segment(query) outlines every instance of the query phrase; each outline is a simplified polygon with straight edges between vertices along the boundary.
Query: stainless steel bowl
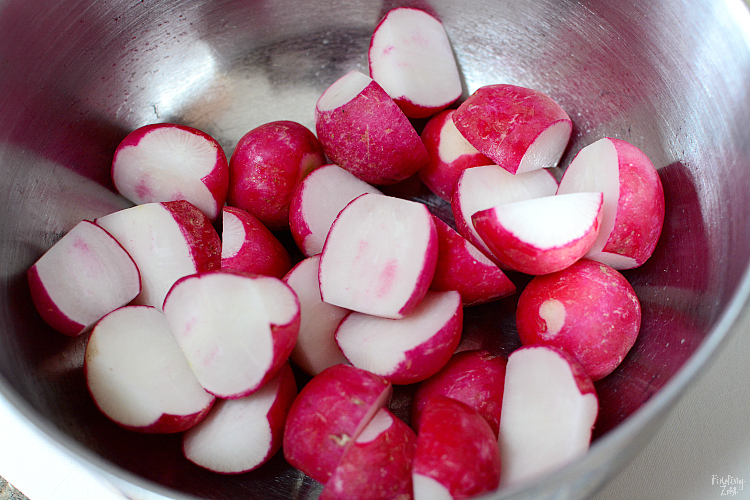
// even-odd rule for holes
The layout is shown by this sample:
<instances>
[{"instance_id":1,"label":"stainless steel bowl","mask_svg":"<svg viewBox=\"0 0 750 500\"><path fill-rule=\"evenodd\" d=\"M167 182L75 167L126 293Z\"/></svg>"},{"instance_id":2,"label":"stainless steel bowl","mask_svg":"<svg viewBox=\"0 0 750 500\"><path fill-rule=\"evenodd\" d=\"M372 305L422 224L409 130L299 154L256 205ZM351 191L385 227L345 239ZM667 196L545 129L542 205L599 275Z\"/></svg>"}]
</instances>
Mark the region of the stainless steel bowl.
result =
<instances>
[{"instance_id":1,"label":"stainless steel bowl","mask_svg":"<svg viewBox=\"0 0 750 500\"><path fill-rule=\"evenodd\" d=\"M314 498L320 487L288 466L280 454L258 471L228 478L199 470L180 458L179 436L145 436L121 430L97 412L86 392L81 367L85 338L67 339L46 327L32 308L25 279L25 270L74 223L127 206L113 191L108 169L115 146L132 129L151 122L172 121L193 125L215 136L229 154L242 134L263 122L284 118L312 127L314 101L328 85L351 68L366 71L366 53L371 30L385 11L401 2L322 0L107 1L81 0L0 0L0 267L3 285L0 300L0 396L43 434L134 498ZM596 490L634 456L653 435L684 390L706 365L743 310L750 288L750 15L742 0L686 0L673 2L430 0L410 4L430 8L444 21L463 73L466 95L485 83L509 82L543 90L560 102L574 120L574 138L562 164L585 145L605 135L627 139L646 151L658 168L666 192L667 212L663 236L651 261L627 274L643 302L644 321L637 345L620 368L598 384L602 410L591 451L584 458L524 489L498 492L493 498L584 498ZM470 320L495 325L512 343L513 325L506 306L473 309Z\"/></svg>"}]
</instances>

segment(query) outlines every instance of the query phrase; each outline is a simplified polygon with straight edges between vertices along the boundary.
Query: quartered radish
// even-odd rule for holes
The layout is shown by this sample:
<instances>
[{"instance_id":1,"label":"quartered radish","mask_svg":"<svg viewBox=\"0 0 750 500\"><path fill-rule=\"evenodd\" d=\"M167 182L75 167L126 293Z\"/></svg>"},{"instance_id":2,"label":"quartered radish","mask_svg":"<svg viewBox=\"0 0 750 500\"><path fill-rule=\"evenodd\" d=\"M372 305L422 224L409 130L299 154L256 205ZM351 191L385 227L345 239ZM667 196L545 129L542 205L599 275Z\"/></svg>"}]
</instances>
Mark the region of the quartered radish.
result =
<instances>
[{"instance_id":1,"label":"quartered radish","mask_svg":"<svg viewBox=\"0 0 750 500\"><path fill-rule=\"evenodd\" d=\"M293 373L289 365L285 364L277 375L256 392L243 398L217 401L206 417L183 435L182 450L185 457L193 463L211 471L224 474L236 474L256 469L268 461L282 447L283 431L287 413L297 393L297 387Z\"/></svg>"},{"instance_id":2,"label":"quartered radish","mask_svg":"<svg viewBox=\"0 0 750 500\"><path fill-rule=\"evenodd\" d=\"M386 379L343 363L328 368L314 377L303 387L290 408L284 430L283 447L284 456L289 463L315 480L324 484L330 479L343 455L352 445L376 413L389 403L392 393L392 386Z\"/></svg>"},{"instance_id":3,"label":"quartered radish","mask_svg":"<svg viewBox=\"0 0 750 500\"><path fill-rule=\"evenodd\" d=\"M501 264L511 269L528 274L537 275L555 272L566 268L584 256L594 243L601 223L603 199L602 193L583 192L537 198L504 204L473 214L472 219L476 231Z\"/></svg>"},{"instance_id":4,"label":"quartered radish","mask_svg":"<svg viewBox=\"0 0 750 500\"><path fill-rule=\"evenodd\" d=\"M212 221L218 218L227 195L229 173L226 155L217 141L206 133L188 126L169 123L160 123L143 126L129 133L118 146L114 155L111 174L114 185L121 194L136 204L183 200L187 200L200 209Z\"/></svg>"},{"instance_id":5,"label":"quartered radish","mask_svg":"<svg viewBox=\"0 0 750 500\"><path fill-rule=\"evenodd\" d=\"M254 393L279 371L288 358L297 338L300 321L300 309L296 294L281 280L275 277L247 274L235 271L213 271L186 276L175 283L164 301L164 312L174 336L188 360L199 381L207 391L221 398L238 398Z\"/></svg>"},{"instance_id":6,"label":"quartered radish","mask_svg":"<svg viewBox=\"0 0 750 500\"><path fill-rule=\"evenodd\" d=\"M149 305L161 310L167 292L178 279L194 273L219 269L221 262L221 244L220 237L208 218L189 202L182 200L172 202L148 203L129 208L95 219L95 223L111 233L131 256L139 268L143 289L134 301L138 304Z\"/></svg>"},{"instance_id":7,"label":"quartered radish","mask_svg":"<svg viewBox=\"0 0 750 500\"><path fill-rule=\"evenodd\" d=\"M124 306L103 317L92 330L86 348L84 359L84 372L89 391L97 407L109 418L124 428L147 433L172 433L181 432L195 425L205 417L215 400L199 383L171 333L166 320L161 312L151 306Z\"/></svg>"},{"instance_id":8,"label":"quartered radish","mask_svg":"<svg viewBox=\"0 0 750 500\"><path fill-rule=\"evenodd\" d=\"M332 225L320 258L319 280L322 299L330 304L367 314L397 319L409 314L425 296L434 275L437 258L437 236L434 221L427 207L420 203L379 194L363 194L347 205L340 213Z\"/></svg>"},{"instance_id":9,"label":"quartered radish","mask_svg":"<svg viewBox=\"0 0 750 500\"><path fill-rule=\"evenodd\" d=\"M371 38L368 57L370 75L394 100L409 118L424 118L433 115L459 99L462 93L461 79L450 41L443 25L439 20L423 10L405 7L391 9L376 27Z\"/></svg>"},{"instance_id":10,"label":"quartered radish","mask_svg":"<svg viewBox=\"0 0 750 500\"><path fill-rule=\"evenodd\" d=\"M222 225L221 268L271 276L282 278L292 267L290 254L276 236L257 218L244 210L235 207L225 206L222 213Z\"/></svg>"},{"instance_id":11,"label":"quartered radish","mask_svg":"<svg viewBox=\"0 0 750 500\"><path fill-rule=\"evenodd\" d=\"M343 319L336 330L335 339L343 354L353 365L381 376L395 384L409 384L419 382L434 374L447 363L460 341L462 328L463 310L460 293L454 291L436 292L430 291L413 311L401 319L391 319L353 312Z\"/></svg>"},{"instance_id":12,"label":"quartered radish","mask_svg":"<svg viewBox=\"0 0 750 500\"><path fill-rule=\"evenodd\" d=\"M426 149L414 127L392 98L370 77L354 69L337 80L323 93L317 102L315 112L315 124L317 135L329 159L334 163L351 172L364 181L374 185L394 184L415 174L429 159Z\"/></svg>"},{"instance_id":13,"label":"quartered radish","mask_svg":"<svg viewBox=\"0 0 750 500\"><path fill-rule=\"evenodd\" d=\"M27 276L31 297L36 309L45 322L61 333L75 337L90 329L101 317L119 307L126 305L140 293L141 283L138 267L125 249L105 230L89 221L81 221L50 248L28 269Z\"/></svg>"},{"instance_id":14,"label":"quartered radish","mask_svg":"<svg viewBox=\"0 0 750 500\"><path fill-rule=\"evenodd\" d=\"M599 262L583 259L563 271L533 278L524 289L519 297L516 313L516 323L520 340L524 345L541 344L555 346L572 354L581 364L590 378L595 381L609 374L620 364L635 342L640 329L641 309L639 300L630 284L621 273Z\"/></svg>"},{"instance_id":15,"label":"quartered radish","mask_svg":"<svg viewBox=\"0 0 750 500\"><path fill-rule=\"evenodd\" d=\"M581 149L568 166L560 182L558 194L586 191L599 191L604 193L604 205L602 227L595 243L587 255L588 258L599 261L619 270L635 268L644 263L652 254L660 236L665 214L664 192L658 172L649 159L639 148L623 140L610 138L603 138Z\"/></svg>"},{"instance_id":16,"label":"quartered radish","mask_svg":"<svg viewBox=\"0 0 750 500\"><path fill-rule=\"evenodd\" d=\"M350 311L321 301L318 274L320 255L315 255L299 262L283 279L297 295L300 305L300 325L298 338L290 357L291 361L304 370L307 374L316 375L326 368L347 361L335 341L335 331L343 317Z\"/></svg>"},{"instance_id":17,"label":"quartered radish","mask_svg":"<svg viewBox=\"0 0 750 500\"><path fill-rule=\"evenodd\" d=\"M598 413L598 401L592 381L574 358L562 350L547 346L530 346L517 349L509 356L506 371L499 441L503 464L502 485L516 485L527 482L564 465L584 455L589 447L592 429Z\"/></svg>"},{"instance_id":18,"label":"quartered radish","mask_svg":"<svg viewBox=\"0 0 750 500\"><path fill-rule=\"evenodd\" d=\"M460 133L483 154L512 174L518 174L538 169L556 166L567 146L572 132L572 122L562 107L547 95L534 89L504 84L495 84L479 88L459 106L453 116L453 120Z\"/></svg>"},{"instance_id":19,"label":"quartered radish","mask_svg":"<svg viewBox=\"0 0 750 500\"><path fill-rule=\"evenodd\" d=\"M321 145L314 134L303 125L292 121L274 121L259 126L245 134L238 142L230 158L229 165L229 187L226 204L240 208L252 214L271 230L287 229L289 224L289 206L292 194L299 183L312 171L325 163L325 155Z\"/></svg>"},{"instance_id":20,"label":"quartered radish","mask_svg":"<svg viewBox=\"0 0 750 500\"><path fill-rule=\"evenodd\" d=\"M308 257L318 254L322 251L328 231L339 212L350 202L361 194L370 193L381 193L378 189L363 181L348 171L334 164L327 164L313 171L302 181L293 194L290 206L289 220L291 233L299 249Z\"/></svg>"}]
</instances>

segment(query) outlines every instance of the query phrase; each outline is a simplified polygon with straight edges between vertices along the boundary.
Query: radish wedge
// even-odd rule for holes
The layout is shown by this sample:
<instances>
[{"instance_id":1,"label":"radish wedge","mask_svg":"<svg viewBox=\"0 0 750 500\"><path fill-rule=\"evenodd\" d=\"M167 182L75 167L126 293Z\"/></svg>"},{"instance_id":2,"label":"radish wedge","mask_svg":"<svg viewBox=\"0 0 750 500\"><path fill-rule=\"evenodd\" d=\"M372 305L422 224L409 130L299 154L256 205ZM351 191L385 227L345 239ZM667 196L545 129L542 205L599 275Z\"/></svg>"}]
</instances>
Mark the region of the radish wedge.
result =
<instances>
[{"instance_id":1,"label":"radish wedge","mask_svg":"<svg viewBox=\"0 0 750 500\"><path fill-rule=\"evenodd\" d=\"M281 278L291 269L291 258L287 250L274 234L257 218L244 210L234 207L224 206L222 216L221 269L229 269Z\"/></svg>"}]
</instances>

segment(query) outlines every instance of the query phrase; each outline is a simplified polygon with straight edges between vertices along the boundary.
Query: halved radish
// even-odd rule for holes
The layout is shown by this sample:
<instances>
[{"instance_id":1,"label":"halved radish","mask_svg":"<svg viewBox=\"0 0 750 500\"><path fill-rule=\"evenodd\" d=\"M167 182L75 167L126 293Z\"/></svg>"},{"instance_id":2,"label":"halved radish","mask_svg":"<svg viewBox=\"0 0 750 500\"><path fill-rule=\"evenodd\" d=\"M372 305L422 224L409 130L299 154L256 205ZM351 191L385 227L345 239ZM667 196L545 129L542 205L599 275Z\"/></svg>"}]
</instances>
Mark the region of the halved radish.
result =
<instances>
[{"instance_id":1,"label":"halved radish","mask_svg":"<svg viewBox=\"0 0 750 500\"><path fill-rule=\"evenodd\" d=\"M283 431L287 413L297 393L296 383L291 367L286 363L276 376L270 380L260 389L251 395L238 399L218 401L203 420L184 434L182 445L183 454L190 461L206 469L223 474L236 474L256 469L265 463L282 447Z\"/></svg>"},{"instance_id":2,"label":"halved radish","mask_svg":"<svg viewBox=\"0 0 750 500\"><path fill-rule=\"evenodd\" d=\"M506 371L499 441L502 457L503 469L501 481L503 485L515 485L529 481L566 464L585 454L589 447L592 430L598 411L598 402L593 384L579 363L567 353L554 347L540 345L519 348L509 356Z\"/></svg>"},{"instance_id":3,"label":"halved radish","mask_svg":"<svg viewBox=\"0 0 750 500\"><path fill-rule=\"evenodd\" d=\"M402 319L390 319L353 312L343 319L336 330L335 339L345 357L355 366L379 375L396 384L409 384L419 382L434 374L447 363L460 341L462 328L463 310L460 293L454 291L436 292L430 291L414 310Z\"/></svg>"},{"instance_id":4,"label":"halved radish","mask_svg":"<svg viewBox=\"0 0 750 500\"><path fill-rule=\"evenodd\" d=\"M226 199L229 179L228 165L226 155L217 141L206 133L191 127L169 123L159 123L143 126L129 133L118 146L114 154L111 176L116 189L125 197L137 204L183 200L187 200L200 209L211 220L217 219Z\"/></svg>"},{"instance_id":5,"label":"halved radish","mask_svg":"<svg viewBox=\"0 0 750 500\"><path fill-rule=\"evenodd\" d=\"M558 194L586 191L599 191L604 193L604 203L602 227L595 243L587 255L588 258L599 261L619 270L635 268L644 263L652 254L660 236L665 216L664 192L658 172L645 154L634 145L619 139L603 138L581 149L567 168L561 180Z\"/></svg>"},{"instance_id":6,"label":"halved radish","mask_svg":"<svg viewBox=\"0 0 750 500\"><path fill-rule=\"evenodd\" d=\"M332 225L320 258L319 280L322 299L327 302L344 308L368 314L392 318L402 318L414 309L424 296L434 275L437 258L437 234L432 216L426 206L416 202L378 194L363 194L347 205L340 213Z\"/></svg>"},{"instance_id":7,"label":"halved radish","mask_svg":"<svg viewBox=\"0 0 750 500\"><path fill-rule=\"evenodd\" d=\"M391 97L371 78L354 69L337 80L323 93L317 102L315 112L316 132L328 158L334 163L349 171L366 182L376 185L394 184L415 174L429 159L427 151L414 127Z\"/></svg>"},{"instance_id":8,"label":"halved radish","mask_svg":"<svg viewBox=\"0 0 750 500\"><path fill-rule=\"evenodd\" d=\"M476 231L498 260L508 268L528 274L537 275L555 272L566 268L584 256L594 243L601 223L603 194L582 192L563 195L556 195L503 204L474 214L472 218Z\"/></svg>"},{"instance_id":9,"label":"halved radish","mask_svg":"<svg viewBox=\"0 0 750 500\"><path fill-rule=\"evenodd\" d=\"M89 221L82 221L75 226L50 248L28 269L27 276L31 297L36 309L45 322L61 333L72 336L77 336L91 328L93 324L106 314L130 302L141 292L141 282L138 267L125 249L105 230Z\"/></svg>"},{"instance_id":10,"label":"halved radish","mask_svg":"<svg viewBox=\"0 0 750 500\"><path fill-rule=\"evenodd\" d=\"M268 276L252 275L234 271L213 271L186 276L175 283L164 301L164 313L175 338L182 349L199 381L206 390L222 398L239 398L255 392L277 373L286 361L296 342L300 321L299 303L293 290L280 279Z\"/></svg>"},{"instance_id":11,"label":"halved radish","mask_svg":"<svg viewBox=\"0 0 750 500\"><path fill-rule=\"evenodd\" d=\"M316 255L303 260L296 265L283 279L297 295L300 305L300 325L298 338L290 357L293 362L309 374L316 375L326 368L341 363L348 363L335 341L335 331L341 321L349 310L332 305L322 301L319 288L318 275L320 256Z\"/></svg>"},{"instance_id":12,"label":"halved radish","mask_svg":"<svg viewBox=\"0 0 750 500\"><path fill-rule=\"evenodd\" d=\"M218 234L207 217L189 202L181 200L171 202L149 203L126 209L95 219L95 223L111 233L131 256L137 265L141 275L142 291L134 301L138 304L150 305L161 310L165 296L176 280L187 275L220 268L221 242Z\"/></svg>"},{"instance_id":13,"label":"halved radish","mask_svg":"<svg viewBox=\"0 0 750 500\"><path fill-rule=\"evenodd\" d=\"M350 202L361 194L370 193L381 193L378 189L361 180L350 172L334 164L327 164L313 171L303 180L293 194L290 206L289 224L292 235L299 249L308 257L318 254L322 251L326 236L333 222L340 211Z\"/></svg>"},{"instance_id":14,"label":"halved radish","mask_svg":"<svg viewBox=\"0 0 750 500\"><path fill-rule=\"evenodd\" d=\"M318 500L386 500L399 499L406 500L412 497L411 465L415 450L417 437L412 429L386 409L382 407L374 416L342 456L331 477L326 484Z\"/></svg>"},{"instance_id":15,"label":"halved radish","mask_svg":"<svg viewBox=\"0 0 750 500\"><path fill-rule=\"evenodd\" d=\"M84 359L84 371L89 392L98 408L109 418L124 428L147 433L170 433L181 432L191 427L204 418L216 399L204 390L196 378L182 352L171 334L166 320L161 312L151 306L125 306L106 315L95 326L87 343Z\"/></svg>"},{"instance_id":16,"label":"halved radish","mask_svg":"<svg viewBox=\"0 0 750 500\"><path fill-rule=\"evenodd\" d=\"M423 118L433 115L459 99L462 93L461 78L448 36L442 23L436 18L424 11L416 8L400 7L389 11L376 27L371 38L368 57L370 75L394 100L409 118Z\"/></svg>"},{"instance_id":17,"label":"halved radish","mask_svg":"<svg viewBox=\"0 0 750 500\"><path fill-rule=\"evenodd\" d=\"M482 251L494 261L495 257L476 231L471 220L472 215L479 211L488 209L504 203L508 203L522 200L554 195L557 190L557 181L549 171L544 169L521 174L514 175L495 165L487 165L468 169L462 172L457 180L451 202L451 207L455 220L457 232Z\"/></svg>"},{"instance_id":18,"label":"halved radish","mask_svg":"<svg viewBox=\"0 0 750 500\"><path fill-rule=\"evenodd\" d=\"M567 146L572 132L572 122L563 108L546 94L532 89L506 84L495 84L479 88L459 106L453 116L454 123L461 134L482 153L512 174L518 174L538 169L556 166Z\"/></svg>"},{"instance_id":19,"label":"halved radish","mask_svg":"<svg viewBox=\"0 0 750 500\"><path fill-rule=\"evenodd\" d=\"M325 484L331 477L345 452L354 442L376 413L389 403L392 393L392 386L387 380L369 372L344 364L339 364L326 369L314 377L303 387L290 408L285 426L283 444L284 456L290 464L317 481Z\"/></svg>"},{"instance_id":20,"label":"halved radish","mask_svg":"<svg viewBox=\"0 0 750 500\"><path fill-rule=\"evenodd\" d=\"M281 278L292 268L290 254L276 236L257 218L244 210L235 207L225 206L222 213L222 225L221 268L271 276Z\"/></svg>"}]
</instances>

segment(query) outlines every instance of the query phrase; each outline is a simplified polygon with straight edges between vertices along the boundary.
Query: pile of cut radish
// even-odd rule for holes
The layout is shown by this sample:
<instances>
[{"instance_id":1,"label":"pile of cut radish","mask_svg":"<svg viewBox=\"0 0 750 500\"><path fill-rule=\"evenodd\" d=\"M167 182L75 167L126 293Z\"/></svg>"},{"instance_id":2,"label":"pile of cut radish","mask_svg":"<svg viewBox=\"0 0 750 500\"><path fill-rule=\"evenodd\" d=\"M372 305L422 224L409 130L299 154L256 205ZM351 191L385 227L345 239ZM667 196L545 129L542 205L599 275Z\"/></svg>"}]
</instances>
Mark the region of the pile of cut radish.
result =
<instances>
[{"instance_id":1,"label":"pile of cut radish","mask_svg":"<svg viewBox=\"0 0 750 500\"><path fill-rule=\"evenodd\" d=\"M88 334L83 370L95 405L112 421L135 432L182 433L185 459L216 473L235 474L259 468L282 448L287 462L323 485L321 499L459 499L530 481L587 453L599 407L593 382L607 376L621 363L639 335L640 302L620 270L641 266L654 251L664 220L664 196L657 171L642 150L620 139L603 138L581 149L565 169L559 184L552 172L568 147L573 123L559 103L537 90L501 83L483 86L462 101L461 77L444 26L434 15L411 7L390 10L374 30L369 51L369 76L355 70L340 77L320 96L315 109L315 132L289 120L267 123L242 136L229 160L217 142L202 131L170 123L148 125L131 132L116 150L112 166L113 185L135 206L75 226L28 269L31 296L40 315L53 328L69 336ZM506 357L485 350L460 350L465 309L517 294L516 322L522 346ZM444 221L424 203L386 193L386 186L417 178L450 207L453 217ZM389 410L394 385L416 385L407 419ZM517 290L511 276L533 275L523 290ZM282 246L278 231L288 231L297 249ZM298 389L294 370L309 380ZM416 119L427 120L420 135L415 127Z\"/></svg>"}]
</instances>

